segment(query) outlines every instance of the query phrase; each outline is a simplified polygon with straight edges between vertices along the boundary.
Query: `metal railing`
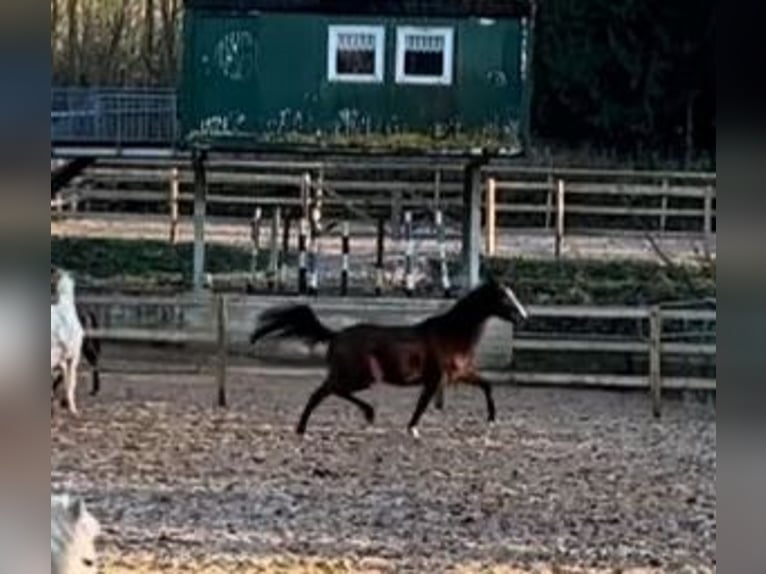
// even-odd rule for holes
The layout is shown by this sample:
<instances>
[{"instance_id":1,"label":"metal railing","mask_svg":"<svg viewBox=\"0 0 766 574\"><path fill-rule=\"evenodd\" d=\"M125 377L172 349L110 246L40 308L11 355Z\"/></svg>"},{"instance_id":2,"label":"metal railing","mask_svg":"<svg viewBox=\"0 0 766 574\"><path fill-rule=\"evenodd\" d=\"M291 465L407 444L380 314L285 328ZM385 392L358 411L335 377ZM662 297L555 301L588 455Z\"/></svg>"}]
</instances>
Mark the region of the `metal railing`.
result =
<instances>
[{"instance_id":1,"label":"metal railing","mask_svg":"<svg viewBox=\"0 0 766 574\"><path fill-rule=\"evenodd\" d=\"M172 145L177 141L178 131L177 98L175 91L168 89L90 88L54 88L51 95L51 144L91 144L120 146L133 145Z\"/></svg>"}]
</instances>

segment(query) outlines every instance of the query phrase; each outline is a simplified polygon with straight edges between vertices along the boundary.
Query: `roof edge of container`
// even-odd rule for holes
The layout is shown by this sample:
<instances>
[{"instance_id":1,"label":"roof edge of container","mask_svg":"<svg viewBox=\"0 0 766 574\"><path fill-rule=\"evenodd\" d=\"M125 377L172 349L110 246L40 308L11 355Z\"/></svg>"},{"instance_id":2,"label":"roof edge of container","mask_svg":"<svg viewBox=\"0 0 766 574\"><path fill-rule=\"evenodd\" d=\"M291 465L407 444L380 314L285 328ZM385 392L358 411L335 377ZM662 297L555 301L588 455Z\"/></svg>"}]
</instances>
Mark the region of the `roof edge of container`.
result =
<instances>
[{"instance_id":1,"label":"roof edge of container","mask_svg":"<svg viewBox=\"0 0 766 574\"><path fill-rule=\"evenodd\" d=\"M531 0L371 0L362 2L358 0L183 0L187 9L199 9L207 11L232 11L249 12L254 11L292 13L309 13L339 15L419 16L426 17L451 17L468 18L473 17L496 18L515 18L527 16L530 12Z\"/></svg>"}]
</instances>

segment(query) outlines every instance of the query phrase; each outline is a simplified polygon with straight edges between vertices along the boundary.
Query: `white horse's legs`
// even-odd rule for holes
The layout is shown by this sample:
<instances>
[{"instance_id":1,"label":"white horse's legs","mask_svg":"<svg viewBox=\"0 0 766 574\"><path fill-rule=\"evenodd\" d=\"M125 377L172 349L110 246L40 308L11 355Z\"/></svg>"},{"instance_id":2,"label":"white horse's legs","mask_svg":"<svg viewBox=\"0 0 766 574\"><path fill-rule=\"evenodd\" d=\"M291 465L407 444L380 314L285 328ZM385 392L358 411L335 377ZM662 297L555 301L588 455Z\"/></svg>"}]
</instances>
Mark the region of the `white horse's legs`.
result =
<instances>
[{"instance_id":1,"label":"white horse's legs","mask_svg":"<svg viewBox=\"0 0 766 574\"><path fill-rule=\"evenodd\" d=\"M78 373L78 368L79 356L67 361L65 371L65 381L67 405L68 409L71 414L76 416L78 412L76 407L75 398Z\"/></svg>"}]
</instances>

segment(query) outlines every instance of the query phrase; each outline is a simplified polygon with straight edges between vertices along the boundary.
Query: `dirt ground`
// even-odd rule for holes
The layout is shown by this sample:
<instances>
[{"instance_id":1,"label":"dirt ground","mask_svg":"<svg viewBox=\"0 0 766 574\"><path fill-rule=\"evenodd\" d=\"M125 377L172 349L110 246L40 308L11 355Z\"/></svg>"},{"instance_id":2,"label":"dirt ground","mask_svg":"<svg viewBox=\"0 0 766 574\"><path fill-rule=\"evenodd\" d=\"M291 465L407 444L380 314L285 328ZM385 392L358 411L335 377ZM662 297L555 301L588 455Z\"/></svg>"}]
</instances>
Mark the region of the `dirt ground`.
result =
<instances>
[{"instance_id":1,"label":"dirt ground","mask_svg":"<svg viewBox=\"0 0 766 574\"><path fill-rule=\"evenodd\" d=\"M293 435L293 427L309 394L318 381L308 376L275 377L249 368L232 373L229 410L213 409L214 388L210 377L179 375L146 376L106 375L101 396L81 398L79 420L58 412L52 420L51 488L83 495L103 524L104 571L116 573L329 573L338 572L385 573L646 572L712 572L716 567L716 421L714 407L691 398L668 401L661 421L653 421L645 394L574 390L499 387L496 391L500 421L491 430L484 422L483 398L471 389L450 390L445 412L428 411L417 442L403 431L414 406L417 391L380 387L366 395L377 408L377 423L369 428L353 405L331 398L317 410L304 440Z\"/></svg>"}]
</instances>

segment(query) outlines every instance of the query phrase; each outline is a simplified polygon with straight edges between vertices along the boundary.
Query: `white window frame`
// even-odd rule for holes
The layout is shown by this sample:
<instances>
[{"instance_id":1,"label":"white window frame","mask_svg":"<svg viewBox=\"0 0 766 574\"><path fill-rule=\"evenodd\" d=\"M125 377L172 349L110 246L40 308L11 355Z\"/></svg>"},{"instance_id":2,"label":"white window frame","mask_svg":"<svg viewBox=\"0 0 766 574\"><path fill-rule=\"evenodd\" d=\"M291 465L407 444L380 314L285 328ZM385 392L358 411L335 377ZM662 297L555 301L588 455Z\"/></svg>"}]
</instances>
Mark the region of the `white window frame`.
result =
<instances>
[{"instance_id":1,"label":"white window frame","mask_svg":"<svg viewBox=\"0 0 766 574\"><path fill-rule=\"evenodd\" d=\"M450 27L425 27L403 26L397 28L396 59L395 81L399 84L428 85L451 85L453 81L454 57L454 29ZM440 37L444 39L443 72L441 76L431 76L411 75L405 74L405 61L406 41L407 37L412 35L434 37Z\"/></svg>"},{"instance_id":2,"label":"white window frame","mask_svg":"<svg viewBox=\"0 0 766 574\"><path fill-rule=\"evenodd\" d=\"M382 83L384 78L385 27L381 26L351 25L329 25L328 30L327 53L327 77L330 82L370 83ZM345 74L337 72L337 53L340 34L356 34L373 35L375 38L375 61L373 74Z\"/></svg>"}]
</instances>

